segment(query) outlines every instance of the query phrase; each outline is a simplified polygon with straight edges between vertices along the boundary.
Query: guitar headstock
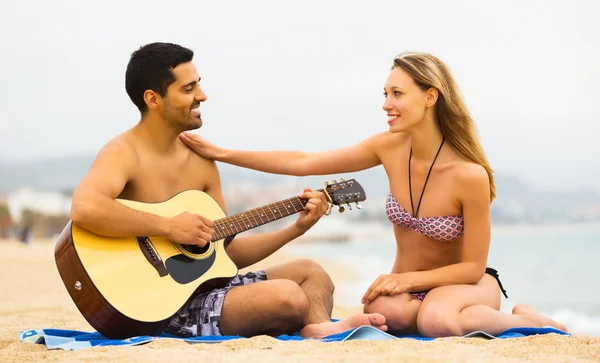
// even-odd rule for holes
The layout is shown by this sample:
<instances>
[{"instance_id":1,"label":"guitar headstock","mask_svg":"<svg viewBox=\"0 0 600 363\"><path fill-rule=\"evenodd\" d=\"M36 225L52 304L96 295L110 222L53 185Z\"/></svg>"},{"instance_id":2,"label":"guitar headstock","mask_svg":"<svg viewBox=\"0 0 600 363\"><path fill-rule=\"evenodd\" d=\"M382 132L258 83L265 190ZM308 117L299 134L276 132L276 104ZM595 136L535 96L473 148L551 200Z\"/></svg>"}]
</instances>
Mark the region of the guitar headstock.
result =
<instances>
[{"instance_id":1,"label":"guitar headstock","mask_svg":"<svg viewBox=\"0 0 600 363\"><path fill-rule=\"evenodd\" d=\"M342 204L346 204L351 211L352 207L350 203L354 203L358 209L361 209L359 202L366 200L366 193L360 184L355 179L345 180L341 177L340 182L333 180L332 183L326 182L324 191L330 203L339 207L339 212L341 213L346 209ZM330 213L331 207L328 213Z\"/></svg>"}]
</instances>

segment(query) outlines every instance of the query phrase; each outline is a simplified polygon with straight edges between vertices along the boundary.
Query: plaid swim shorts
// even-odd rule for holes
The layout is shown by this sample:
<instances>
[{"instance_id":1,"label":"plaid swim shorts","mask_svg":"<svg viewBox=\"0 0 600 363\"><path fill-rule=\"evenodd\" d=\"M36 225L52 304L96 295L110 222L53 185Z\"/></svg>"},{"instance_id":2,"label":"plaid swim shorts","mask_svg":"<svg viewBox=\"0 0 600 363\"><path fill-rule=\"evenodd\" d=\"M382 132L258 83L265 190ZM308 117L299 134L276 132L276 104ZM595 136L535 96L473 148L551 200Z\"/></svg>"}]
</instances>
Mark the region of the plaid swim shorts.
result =
<instances>
[{"instance_id":1,"label":"plaid swim shorts","mask_svg":"<svg viewBox=\"0 0 600 363\"><path fill-rule=\"evenodd\" d=\"M239 274L230 281L225 287L203 292L192 296L170 320L167 327L164 332L168 334L184 337L216 335L223 335L220 326L220 320L223 303L226 293L233 287L246 285L261 281L266 281L267 277L264 270L260 270L255 272L249 272L244 275Z\"/></svg>"}]
</instances>

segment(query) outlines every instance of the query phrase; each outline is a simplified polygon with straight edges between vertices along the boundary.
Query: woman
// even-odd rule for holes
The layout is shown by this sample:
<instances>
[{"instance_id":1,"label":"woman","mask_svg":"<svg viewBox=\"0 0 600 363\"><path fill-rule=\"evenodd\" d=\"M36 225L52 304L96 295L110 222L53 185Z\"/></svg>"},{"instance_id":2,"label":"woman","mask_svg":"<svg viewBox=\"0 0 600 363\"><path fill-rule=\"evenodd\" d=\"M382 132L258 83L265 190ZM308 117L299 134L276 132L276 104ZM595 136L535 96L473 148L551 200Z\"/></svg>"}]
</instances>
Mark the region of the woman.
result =
<instances>
[{"instance_id":1,"label":"woman","mask_svg":"<svg viewBox=\"0 0 600 363\"><path fill-rule=\"evenodd\" d=\"M397 245L397 254L391 273L379 276L363 295L364 312L384 314L390 332L397 334L420 334L431 337L458 336L479 330L495 335L512 327L534 327L551 326L566 331L566 327L521 304L515 306L511 314L500 312L500 291L504 292L495 270L486 267L490 242L490 205L495 196L495 184L491 168L478 139L475 125L468 112L455 81L445 64L429 53L401 53L395 58L384 88L385 101L383 107L387 114L389 130L370 137L356 145L336 150L312 153L296 151L259 152L228 150L216 146L193 134L182 134L181 139L198 154L211 159L265 172L298 176L336 174L359 171L383 164L389 180L390 189L385 208L388 219L392 222Z\"/></svg>"}]
</instances>

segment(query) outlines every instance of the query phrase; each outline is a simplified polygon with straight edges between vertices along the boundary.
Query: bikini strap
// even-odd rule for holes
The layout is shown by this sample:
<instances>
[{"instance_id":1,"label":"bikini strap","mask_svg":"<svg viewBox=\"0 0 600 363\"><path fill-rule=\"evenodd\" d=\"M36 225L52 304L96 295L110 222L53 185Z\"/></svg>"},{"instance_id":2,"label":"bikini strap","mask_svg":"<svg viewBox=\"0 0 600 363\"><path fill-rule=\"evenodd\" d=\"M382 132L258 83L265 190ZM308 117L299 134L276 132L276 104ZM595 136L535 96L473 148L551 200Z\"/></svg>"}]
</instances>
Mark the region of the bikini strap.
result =
<instances>
[{"instance_id":1,"label":"bikini strap","mask_svg":"<svg viewBox=\"0 0 600 363\"><path fill-rule=\"evenodd\" d=\"M440 145L432 163L429 169L422 191L420 198L418 203L416 213L415 211L413 202L411 178L411 168L412 150L411 146L409 159L408 163L409 189L410 194L411 206L414 218L418 218L418 214L426 186L434 164L438 156L445 141L445 135Z\"/></svg>"}]
</instances>

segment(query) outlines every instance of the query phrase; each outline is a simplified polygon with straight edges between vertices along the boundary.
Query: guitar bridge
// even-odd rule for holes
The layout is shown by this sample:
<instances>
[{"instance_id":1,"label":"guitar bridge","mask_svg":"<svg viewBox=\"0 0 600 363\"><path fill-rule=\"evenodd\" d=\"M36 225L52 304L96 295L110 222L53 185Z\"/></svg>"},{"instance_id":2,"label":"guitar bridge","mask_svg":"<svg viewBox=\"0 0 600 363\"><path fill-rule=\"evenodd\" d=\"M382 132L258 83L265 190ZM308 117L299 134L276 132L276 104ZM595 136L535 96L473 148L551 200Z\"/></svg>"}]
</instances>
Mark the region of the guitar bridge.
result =
<instances>
[{"instance_id":1,"label":"guitar bridge","mask_svg":"<svg viewBox=\"0 0 600 363\"><path fill-rule=\"evenodd\" d=\"M156 269L158 273L161 277L165 276L169 274L160 256L156 251L151 241L148 237L142 236L138 236L137 239L141 250L144 255L150 264Z\"/></svg>"}]
</instances>

